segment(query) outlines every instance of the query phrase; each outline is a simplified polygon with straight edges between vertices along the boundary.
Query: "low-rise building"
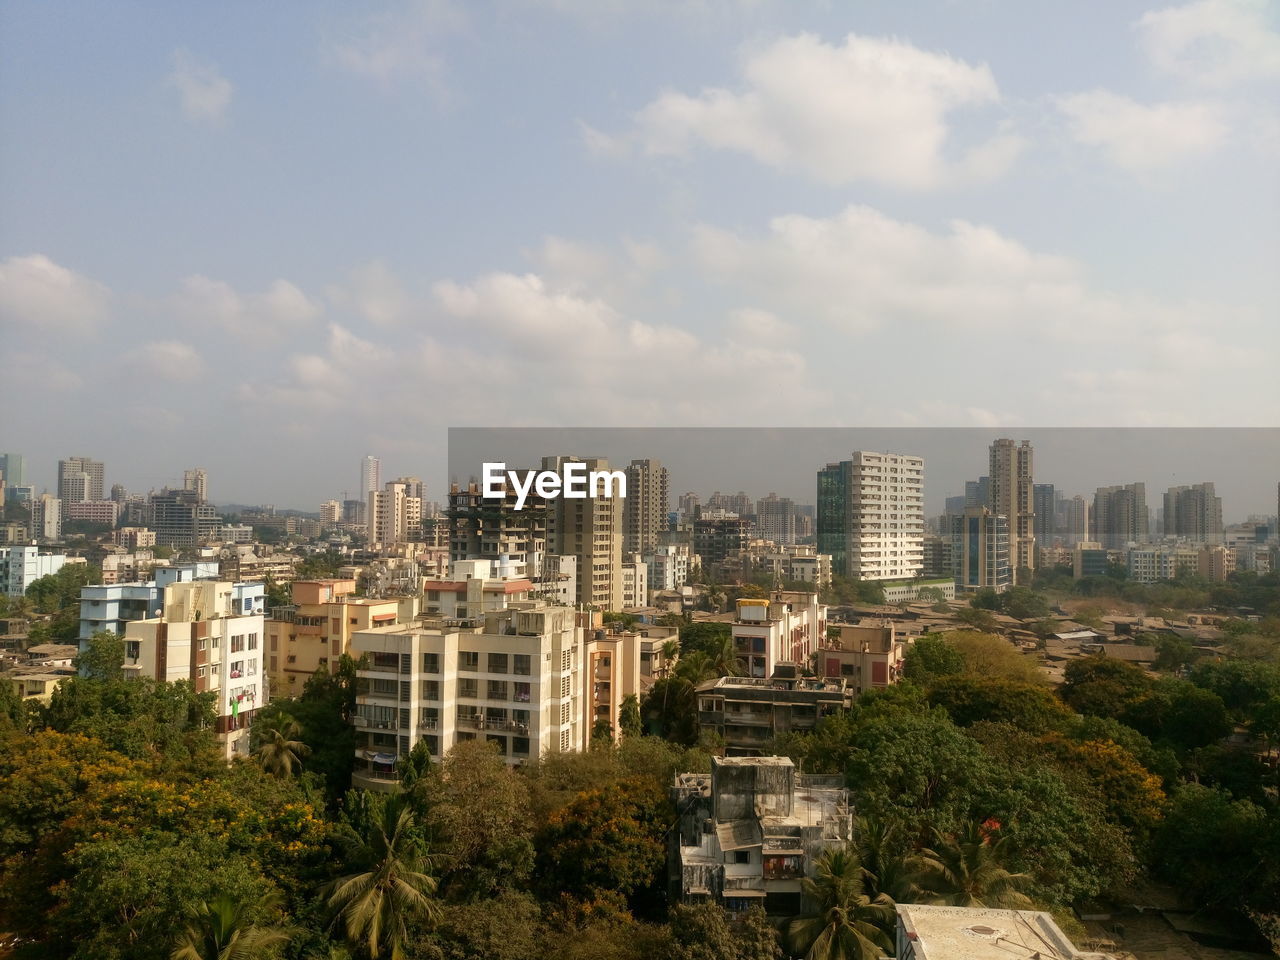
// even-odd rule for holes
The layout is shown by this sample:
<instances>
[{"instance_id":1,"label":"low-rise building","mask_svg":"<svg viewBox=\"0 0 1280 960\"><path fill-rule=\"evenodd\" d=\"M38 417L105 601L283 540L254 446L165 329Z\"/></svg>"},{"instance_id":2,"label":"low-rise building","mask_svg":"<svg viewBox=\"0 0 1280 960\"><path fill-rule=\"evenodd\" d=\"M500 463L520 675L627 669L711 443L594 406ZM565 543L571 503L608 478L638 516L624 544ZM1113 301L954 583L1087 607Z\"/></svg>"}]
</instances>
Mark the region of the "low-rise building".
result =
<instances>
[{"instance_id":1,"label":"low-rise building","mask_svg":"<svg viewBox=\"0 0 1280 960\"><path fill-rule=\"evenodd\" d=\"M742 661L742 673L749 677L765 678L772 674L773 665L783 661L807 663L825 635L827 608L818 602L818 593L803 591L775 591L771 599L740 598L736 604L736 615L731 625L731 632L737 657Z\"/></svg>"},{"instance_id":2,"label":"low-rise building","mask_svg":"<svg viewBox=\"0 0 1280 960\"><path fill-rule=\"evenodd\" d=\"M154 579L146 582L107 583L82 587L80 595L80 624L78 637L82 642L101 630L123 635L127 623L160 615L164 588L170 584L216 578L218 574L218 564L211 561L196 561L192 563L154 568Z\"/></svg>"},{"instance_id":3,"label":"low-rise building","mask_svg":"<svg viewBox=\"0 0 1280 960\"><path fill-rule=\"evenodd\" d=\"M671 849L669 869L671 899L689 901L711 901L735 913L759 906L772 916L790 917L803 911L802 881L814 874L816 861L826 850L840 848L852 839L852 811L842 777L800 775L787 757L713 758L711 774L677 773L671 795L679 816Z\"/></svg>"},{"instance_id":4,"label":"low-rise building","mask_svg":"<svg viewBox=\"0 0 1280 960\"><path fill-rule=\"evenodd\" d=\"M24 597L27 589L35 580L58 572L67 562L67 556L63 554L40 553L39 548L33 545L0 546L0 586L9 597Z\"/></svg>"},{"instance_id":5,"label":"low-rise building","mask_svg":"<svg viewBox=\"0 0 1280 960\"><path fill-rule=\"evenodd\" d=\"M823 716L850 708L853 691L841 680L806 679L802 677L797 663L778 663L770 678L740 677L723 677L702 682L697 689L699 726L703 730L713 732L724 740L726 756L758 756L765 744L778 734L812 731Z\"/></svg>"},{"instance_id":6,"label":"low-rise building","mask_svg":"<svg viewBox=\"0 0 1280 960\"><path fill-rule=\"evenodd\" d=\"M292 606L273 608L265 626L269 674L273 698L299 696L307 680L320 669L336 673L342 654L351 654L351 636L362 630L411 622L418 612L416 598L373 599L355 596L356 582L352 579L297 580L290 584Z\"/></svg>"},{"instance_id":7,"label":"low-rise building","mask_svg":"<svg viewBox=\"0 0 1280 960\"><path fill-rule=\"evenodd\" d=\"M1077 948L1060 929L1050 914L1040 911L905 904L897 904L896 960L1009 960L1013 958L1048 960L1114 960L1111 954L1083 951Z\"/></svg>"},{"instance_id":8,"label":"low-rise building","mask_svg":"<svg viewBox=\"0 0 1280 960\"><path fill-rule=\"evenodd\" d=\"M926 590L934 594L934 600L939 594L942 600L951 601L956 597L956 583L954 579L947 577L943 578L918 579L895 581L882 581L886 604L906 603L920 599L922 591Z\"/></svg>"},{"instance_id":9,"label":"low-rise building","mask_svg":"<svg viewBox=\"0 0 1280 960\"><path fill-rule=\"evenodd\" d=\"M899 637L895 625L887 620L877 623L843 624L839 626L837 637L826 641L817 656L817 671L827 679L843 681L856 695L897 683L900 678L906 647L905 641Z\"/></svg>"},{"instance_id":10,"label":"low-rise building","mask_svg":"<svg viewBox=\"0 0 1280 960\"><path fill-rule=\"evenodd\" d=\"M644 556L648 569L648 581L650 589L654 591L675 591L686 584L693 560L688 543L657 545Z\"/></svg>"}]
</instances>

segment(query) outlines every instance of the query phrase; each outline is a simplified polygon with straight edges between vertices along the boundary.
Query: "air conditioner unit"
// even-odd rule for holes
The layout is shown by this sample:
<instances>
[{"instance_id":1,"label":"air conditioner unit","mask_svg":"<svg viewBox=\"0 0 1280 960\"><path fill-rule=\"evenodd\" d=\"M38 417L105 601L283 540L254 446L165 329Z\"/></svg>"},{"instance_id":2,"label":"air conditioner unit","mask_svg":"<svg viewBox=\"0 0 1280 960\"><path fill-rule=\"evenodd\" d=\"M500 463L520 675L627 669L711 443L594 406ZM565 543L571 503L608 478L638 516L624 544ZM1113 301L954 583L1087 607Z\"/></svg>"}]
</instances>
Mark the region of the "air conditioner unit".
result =
<instances>
[{"instance_id":1,"label":"air conditioner unit","mask_svg":"<svg viewBox=\"0 0 1280 960\"><path fill-rule=\"evenodd\" d=\"M368 718L360 716L354 716L353 721L354 725L358 727L366 727L370 724Z\"/></svg>"}]
</instances>

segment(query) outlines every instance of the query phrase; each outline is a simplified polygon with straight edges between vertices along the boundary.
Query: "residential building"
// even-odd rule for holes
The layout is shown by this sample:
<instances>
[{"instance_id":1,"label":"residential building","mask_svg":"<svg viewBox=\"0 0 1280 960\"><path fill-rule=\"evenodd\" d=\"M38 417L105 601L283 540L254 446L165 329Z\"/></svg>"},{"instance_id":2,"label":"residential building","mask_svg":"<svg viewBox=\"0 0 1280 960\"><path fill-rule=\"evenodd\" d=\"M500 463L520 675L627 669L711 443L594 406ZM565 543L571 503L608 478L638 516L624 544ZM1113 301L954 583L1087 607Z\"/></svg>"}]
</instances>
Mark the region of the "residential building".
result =
<instances>
[{"instance_id":1,"label":"residential building","mask_svg":"<svg viewBox=\"0 0 1280 960\"><path fill-rule=\"evenodd\" d=\"M622 562L622 517L625 498L607 495L598 485L584 498L557 497L546 502L548 553L577 557L577 602L588 608L602 611L619 610L623 607ZM608 459L556 456L542 458L542 470L562 474L565 462L583 463L587 474L611 471Z\"/></svg>"},{"instance_id":2,"label":"residential building","mask_svg":"<svg viewBox=\"0 0 1280 960\"><path fill-rule=\"evenodd\" d=\"M117 521L119 512L119 504L112 500L87 500L73 501L63 503L64 515L64 523L70 521L81 521L114 527Z\"/></svg>"},{"instance_id":3,"label":"residential building","mask_svg":"<svg viewBox=\"0 0 1280 960\"><path fill-rule=\"evenodd\" d=\"M656 546L644 556L648 569L648 583L651 591L670 591L678 589L687 582L692 560L688 544L667 544Z\"/></svg>"},{"instance_id":4,"label":"residential building","mask_svg":"<svg viewBox=\"0 0 1280 960\"><path fill-rule=\"evenodd\" d=\"M921 576L930 579L952 576L952 537L950 525L950 515L943 518L947 521L940 536L925 536L922 547L923 557ZM960 511L961 515L964 509L962 506Z\"/></svg>"},{"instance_id":5,"label":"residential building","mask_svg":"<svg viewBox=\"0 0 1280 960\"><path fill-rule=\"evenodd\" d=\"M777 580L788 581L802 581L816 584L823 588L831 584L831 559L829 555L817 553L816 548L810 545L792 545L780 548L773 546L769 540L758 545L754 544L749 548L753 569L768 572Z\"/></svg>"},{"instance_id":6,"label":"residential building","mask_svg":"<svg viewBox=\"0 0 1280 960\"><path fill-rule=\"evenodd\" d=\"M335 500L330 500L323 502L320 506L320 522L326 526L331 526L342 522L342 502Z\"/></svg>"},{"instance_id":7,"label":"residential building","mask_svg":"<svg viewBox=\"0 0 1280 960\"><path fill-rule=\"evenodd\" d=\"M216 579L220 573L216 561L197 561L193 563L154 568L154 580L143 582L88 585L80 589L80 623L78 637L82 642L97 632L106 631L122 635L129 623L161 615L164 589L171 584Z\"/></svg>"},{"instance_id":8,"label":"residential building","mask_svg":"<svg viewBox=\"0 0 1280 960\"><path fill-rule=\"evenodd\" d=\"M1062 519L1061 530L1066 540L1067 545L1073 547L1077 544L1090 539L1090 521L1089 502L1082 496L1076 495L1070 499L1062 501Z\"/></svg>"},{"instance_id":9,"label":"residential building","mask_svg":"<svg viewBox=\"0 0 1280 960\"><path fill-rule=\"evenodd\" d=\"M41 542L56 542L62 539L63 516L62 511L62 501L58 498L46 493L30 501L31 524L32 536Z\"/></svg>"},{"instance_id":10,"label":"residential building","mask_svg":"<svg viewBox=\"0 0 1280 960\"><path fill-rule=\"evenodd\" d=\"M1073 560L1073 578L1078 579L1085 577L1105 575L1108 571L1114 552L1107 549L1097 542L1085 540L1076 544Z\"/></svg>"},{"instance_id":11,"label":"residential building","mask_svg":"<svg viewBox=\"0 0 1280 960\"><path fill-rule=\"evenodd\" d=\"M899 637L892 622L885 620L878 623L843 624L839 626L837 638L825 640L817 655L817 672L828 680L841 681L856 695L895 684L900 678L906 647L905 639Z\"/></svg>"},{"instance_id":12,"label":"residential building","mask_svg":"<svg viewBox=\"0 0 1280 960\"><path fill-rule=\"evenodd\" d=\"M626 497L623 507L623 553L628 555L648 552L658 545L659 534L667 529L669 502L669 471L658 460L638 459L632 461L626 469Z\"/></svg>"},{"instance_id":13,"label":"residential building","mask_svg":"<svg viewBox=\"0 0 1280 960\"><path fill-rule=\"evenodd\" d=\"M1223 539L1222 499L1216 495L1214 484L1209 482L1185 486L1172 487L1164 495L1163 532L1165 537L1204 543L1221 543Z\"/></svg>"},{"instance_id":14,"label":"residential building","mask_svg":"<svg viewBox=\"0 0 1280 960\"><path fill-rule=\"evenodd\" d=\"M590 732L583 723L584 659L583 630L573 609L529 603L463 621L423 618L417 623L359 631L352 636L353 656L369 656L369 667L359 671L354 723L357 735L355 783L358 787L390 789L396 783L395 763L422 740L437 760L458 742L482 738L494 743L508 763L533 762L548 752L584 749Z\"/></svg>"},{"instance_id":15,"label":"residential building","mask_svg":"<svg viewBox=\"0 0 1280 960\"><path fill-rule=\"evenodd\" d=\"M336 674L342 654L352 654L351 638L357 632L383 626L411 623L418 612L417 602L413 597L376 599L355 596L355 579L332 579L295 581L290 584L292 605L273 608L264 624L272 695L277 698L299 696L307 680L320 670Z\"/></svg>"},{"instance_id":16,"label":"residential building","mask_svg":"<svg viewBox=\"0 0 1280 960\"><path fill-rule=\"evenodd\" d=\"M1141 583L1152 583L1162 580L1171 580L1187 574L1196 575L1200 566L1200 548L1188 545L1163 545L1138 548L1130 548L1127 552L1127 567L1129 580Z\"/></svg>"},{"instance_id":17,"label":"residential building","mask_svg":"<svg viewBox=\"0 0 1280 960\"><path fill-rule=\"evenodd\" d=\"M150 517L148 525L155 533L157 545L179 548L192 548L218 538L221 520L213 506L200 500L195 490L172 490L166 489L150 496Z\"/></svg>"},{"instance_id":18,"label":"residential building","mask_svg":"<svg viewBox=\"0 0 1280 960\"><path fill-rule=\"evenodd\" d=\"M421 539L423 492L422 481L415 477L403 477L386 483L383 490L370 492L368 496L367 521L369 530L368 538L371 545L381 545L417 541Z\"/></svg>"},{"instance_id":19,"label":"residential building","mask_svg":"<svg viewBox=\"0 0 1280 960\"><path fill-rule=\"evenodd\" d=\"M58 461L58 498L69 501L104 500L104 463L86 457L71 457Z\"/></svg>"},{"instance_id":20,"label":"residential building","mask_svg":"<svg viewBox=\"0 0 1280 960\"><path fill-rule=\"evenodd\" d=\"M1212 582L1224 582L1230 573L1242 568L1240 562L1240 552L1231 550L1219 544L1206 544L1198 549L1197 566L1197 574ZM1269 563L1264 570L1258 570L1256 559L1250 557L1255 561L1242 569L1250 569L1261 573L1270 572ZM1270 556L1264 550L1260 555Z\"/></svg>"},{"instance_id":21,"label":"residential building","mask_svg":"<svg viewBox=\"0 0 1280 960\"><path fill-rule=\"evenodd\" d=\"M621 565L622 596L620 609L624 609L646 606L648 602L648 566L639 554L630 554Z\"/></svg>"},{"instance_id":22,"label":"residential building","mask_svg":"<svg viewBox=\"0 0 1280 960\"><path fill-rule=\"evenodd\" d=\"M123 665L127 676L147 676L163 681L189 680L198 693L214 692L215 730L224 758L247 757L250 752L250 728L254 715L269 702L263 658L264 584L203 580L172 583L164 587L160 615L128 622L124 631L125 658Z\"/></svg>"},{"instance_id":23,"label":"residential building","mask_svg":"<svg viewBox=\"0 0 1280 960\"><path fill-rule=\"evenodd\" d=\"M738 516L745 516L750 514L753 508L753 502L744 491L739 491L735 494L724 494L717 490L709 498L704 508L705 511L720 511L734 514Z\"/></svg>"},{"instance_id":24,"label":"residential building","mask_svg":"<svg viewBox=\"0 0 1280 960\"><path fill-rule=\"evenodd\" d=\"M148 528L144 527L129 526L120 528L114 531L112 535L113 543L131 549L152 547L156 545L156 534Z\"/></svg>"},{"instance_id":25,"label":"residential building","mask_svg":"<svg viewBox=\"0 0 1280 960\"><path fill-rule=\"evenodd\" d=\"M67 562L67 555L41 553L36 545L26 544L0 547L0 586L8 597L22 597L33 582L42 577L57 573Z\"/></svg>"},{"instance_id":26,"label":"residential building","mask_svg":"<svg viewBox=\"0 0 1280 960\"><path fill-rule=\"evenodd\" d=\"M789 591L778 590L770 599L741 598L736 603L736 616L730 628L736 654L742 663L742 674L747 677L766 678L772 676L776 665L783 662L806 663L825 637L827 606L819 603L817 592Z\"/></svg>"},{"instance_id":27,"label":"residential building","mask_svg":"<svg viewBox=\"0 0 1280 960\"><path fill-rule=\"evenodd\" d=\"M207 500L207 471L201 467L184 470L184 478L183 489L196 493L196 498L202 502Z\"/></svg>"},{"instance_id":28,"label":"residential building","mask_svg":"<svg viewBox=\"0 0 1280 960\"><path fill-rule=\"evenodd\" d=\"M1057 522L1061 495L1052 484L1039 484L1033 484L1033 528L1036 544L1041 547L1052 547L1059 533Z\"/></svg>"},{"instance_id":29,"label":"residential building","mask_svg":"<svg viewBox=\"0 0 1280 960\"><path fill-rule=\"evenodd\" d=\"M796 504L792 499L778 496L773 491L769 495L757 501L755 514L757 535L762 539L769 540L781 546L793 545L796 541Z\"/></svg>"},{"instance_id":30,"label":"residential building","mask_svg":"<svg viewBox=\"0 0 1280 960\"><path fill-rule=\"evenodd\" d=\"M1133 484L1101 487L1096 490L1090 518L1090 539L1108 549L1122 550L1132 543L1146 543L1149 538L1149 516L1145 494L1145 483L1138 482Z\"/></svg>"},{"instance_id":31,"label":"residential building","mask_svg":"<svg viewBox=\"0 0 1280 960\"><path fill-rule=\"evenodd\" d=\"M705 681L697 686L699 729L714 733L724 741L726 756L759 756L764 745L779 733L812 731L823 716L850 708L853 691L842 681L802 678L800 663L780 663L775 665L771 677L721 677Z\"/></svg>"},{"instance_id":32,"label":"residential building","mask_svg":"<svg viewBox=\"0 0 1280 960\"><path fill-rule=\"evenodd\" d=\"M963 507L976 506L990 506L991 500L991 477L984 476L975 481L966 481Z\"/></svg>"},{"instance_id":33,"label":"residential building","mask_svg":"<svg viewBox=\"0 0 1280 960\"><path fill-rule=\"evenodd\" d=\"M511 564L503 565L490 560L475 559L450 562L448 579L426 579L423 584L422 614L448 619L463 619L477 617L506 608L514 603L529 600L537 588L528 578L515 574Z\"/></svg>"},{"instance_id":34,"label":"residential building","mask_svg":"<svg viewBox=\"0 0 1280 960\"><path fill-rule=\"evenodd\" d=\"M678 502L678 512L681 519L692 519L696 517L701 509L701 503L699 495L694 492L687 492L679 497Z\"/></svg>"},{"instance_id":35,"label":"residential building","mask_svg":"<svg viewBox=\"0 0 1280 960\"><path fill-rule=\"evenodd\" d=\"M957 589L962 592L974 592L989 588L1001 593L1011 588L1014 581L1009 520L985 507L967 507L961 516L952 517L951 542L952 575Z\"/></svg>"},{"instance_id":36,"label":"residential building","mask_svg":"<svg viewBox=\"0 0 1280 960\"><path fill-rule=\"evenodd\" d=\"M842 777L799 775L789 757L713 757L711 774L677 773L671 795L678 817L669 867L671 901L709 901L735 913L761 906L769 916L790 917L803 912L802 880L814 875L817 861L825 851L840 849L853 840L853 813Z\"/></svg>"},{"instance_id":37,"label":"residential building","mask_svg":"<svg viewBox=\"0 0 1280 960\"><path fill-rule=\"evenodd\" d=\"M833 572L849 578L867 580L908 579L920 574L923 564L924 509L923 502L923 459L915 456L855 450L850 460L829 464L817 473L817 552L831 555Z\"/></svg>"},{"instance_id":38,"label":"residential building","mask_svg":"<svg viewBox=\"0 0 1280 960\"><path fill-rule=\"evenodd\" d=\"M993 514L1005 517L1008 523L1010 561L1016 581L1020 581L1026 571L1034 571L1037 559L1034 520L1033 448L1028 440L1017 444L1012 439L998 439L992 443L989 451L990 499L989 506Z\"/></svg>"},{"instance_id":39,"label":"residential building","mask_svg":"<svg viewBox=\"0 0 1280 960\"><path fill-rule=\"evenodd\" d=\"M895 957L899 960L1044 960L1116 960L1111 954L1082 951L1063 933L1049 913L1041 911L909 904L896 905L897 917Z\"/></svg>"},{"instance_id":40,"label":"residential building","mask_svg":"<svg viewBox=\"0 0 1280 960\"><path fill-rule=\"evenodd\" d=\"M708 508L703 510L700 517L693 521L692 550L700 559L704 572L713 572L728 559L739 555L750 543L751 521L734 514Z\"/></svg>"}]
</instances>

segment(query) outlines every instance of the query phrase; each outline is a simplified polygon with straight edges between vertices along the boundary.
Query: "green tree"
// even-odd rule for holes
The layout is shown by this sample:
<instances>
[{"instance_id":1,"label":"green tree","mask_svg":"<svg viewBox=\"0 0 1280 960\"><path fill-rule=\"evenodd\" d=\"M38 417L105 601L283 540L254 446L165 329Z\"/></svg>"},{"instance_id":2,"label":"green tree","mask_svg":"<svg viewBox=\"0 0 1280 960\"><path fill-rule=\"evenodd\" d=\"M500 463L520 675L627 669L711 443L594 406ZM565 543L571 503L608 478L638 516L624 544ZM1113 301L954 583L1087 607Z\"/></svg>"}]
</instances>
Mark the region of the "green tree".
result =
<instances>
[{"instance_id":1,"label":"green tree","mask_svg":"<svg viewBox=\"0 0 1280 960\"><path fill-rule=\"evenodd\" d=\"M1128 705L1119 718L1154 741L1166 741L1179 750L1189 750L1210 745L1229 735L1233 726L1224 703L1218 695L1186 681L1164 676L1155 682L1144 696Z\"/></svg>"},{"instance_id":2,"label":"green tree","mask_svg":"<svg viewBox=\"0 0 1280 960\"><path fill-rule=\"evenodd\" d=\"M1010 872L1005 865L1010 853L1008 837L999 835L999 824L969 822L959 834L945 835L935 830L932 847L919 851L916 881L926 902L962 907L1027 908L1032 903L1024 892L1033 878L1026 874Z\"/></svg>"},{"instance_id":3,"label":"green tree","mask_svg":"<svg viewBox=\"0 0 1280 960\"><path fill-rule=\"evenodd\" d=\"M277 726L267 728L262 731L257 750L259 764L266 773L276 777L286 778L294 776L301 771L303 759L311 752L309 746L300 739L301 729L298 723L290 717L284 716Z\"/></svg>"},{"instance_id":4,"label":"green tree","mask_svg":"<svg viewBox=\"0 0 1280 960\"><path fill-rule=\"evenodd\" d=\"M786 925L786 938L793 953L808 960L875 960L894 951L888 932L895 921L894 903L885 895L868 896L864 884L864 874L855 852L847 849L825 851L815 864L815 875L802 880L803 893L813 906L811 913L792 918Z\"/></svg>"},{"instance_id":5,"label":"green tree","mask_svg":"<svg viewBox=\"0 0 1280 960\"><path fill-rule=\"evenodd\" d=\"M1101 656L1093 656L1070 662L1064 670L1065 681L1059 691L1066 703L1080 713L1102 717L1119 718L1129 706L1141 699L1149 691L1152 681L1140 668L1130 663Z\"/></svg>"},{"instance_id":6,"label":"green tree","mask_svg":"<svg viewBox=\"0 0 1280 960\"><path fill-rule=\"evenodd\" d=\"M959 651L940 634L925 634L908 647L903 661L903 674L905 678L922 684L927 684L936 678L961 673L964 669L964 661Z\"/></svg>"},{"instance_id":7,"label":"green tree","mask_svg":"<svg viewBox=\"0 0 1280 960\"><path fill-rule=\"evenodd\" d=\"M643 731L639 702L635 694L627 694L620 705L619 726L624 737L639 737Z\"/></svg>"},{"instance_id":8,"label":"green tree","mask_svg":"<svg viewBox=\"0 0 1280 960\"><path fill-rule=\"evenodd\" d=\"M691 746L698 742L699 733L696 686L681 674L657 680L641 702L640 709L646 730L652 734L678 744ZM681 666L687 661L682 658Z\"/></svg>"},{"instance_id":9,"label":"green tree","mask_svg":"<svg viewBox=\"0 0 1280 960\"><path fill-rule=\"evenodd\" d=\"M975 630L983 632L994 631L998 625L993 613L987 609L969 607L959 609L956 613L956 619Z\"/></svg>"},{"instance_id":10,"label":"green tree","mask_svg":"<svg viewBox=\"0 0 1280 960\"><path fill-rule=\"evenodd\" d=\"M252 913L265 913L276 906L276 898L266 898L253 909L223 893L211 901L202 902L193 912L191 920L180 935L169 960L262 960L292 939L293 934L287 927L254 923Z\"/></svg>"},{"instance_id":11,"label":"green tree","mask_svg":"<svg viewBox=\"0 0 1280 960\"><path fill-rule=\"evenodd\" d=\"M675 904L669 912L671 943L664 955L671 960L776 960L782 956L776 930L768 922L763 911L757 908L744 914L737 924L731 923L722 907L714 902Z\"/></svg>"},{"instance_id":12,"label":"green tree","mask_svg":"<svg viewBox=\"0 0 1280 960\"><path fill-rule=\"evenodd\" d=\"M946 709L955 725L967 727L978 721L1011 723L1020 729L1035 733L1064 728L1070 722L1073 715L1045 685L1000 678L983 679L971 676L950 676L938 679L928 689L929 702Z\"/></svg>"},{"instance_id":13,"label":"green tree","mask_svg":"<svg viewBox=\"0 0 1280 960\"><path fill-rule=\"evenodd\" d=\"M428 872L428 860L417 830L413 813L408 805L391 798L380 804L377 814L364 824L365 834L359 837L351 859L355 871L333 881L325 889L326 905L334 911L347 939L374 960L385 957L395 960L404 960L412 923L418 921L429 924L439 919L441 906L434 898L438 883Z\"/></svg>"}]
</instances>

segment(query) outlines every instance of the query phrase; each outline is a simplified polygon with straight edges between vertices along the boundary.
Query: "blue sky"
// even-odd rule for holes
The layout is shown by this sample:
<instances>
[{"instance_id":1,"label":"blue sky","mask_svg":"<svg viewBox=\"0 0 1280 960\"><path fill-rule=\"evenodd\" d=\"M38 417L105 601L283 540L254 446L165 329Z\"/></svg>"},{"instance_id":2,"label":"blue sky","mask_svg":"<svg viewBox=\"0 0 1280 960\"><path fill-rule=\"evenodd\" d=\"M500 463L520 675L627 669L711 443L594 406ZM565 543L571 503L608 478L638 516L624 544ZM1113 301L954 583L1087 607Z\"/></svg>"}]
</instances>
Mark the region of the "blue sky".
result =
<instances>
[{"instance_id":1,"label":"blue sky","mask_svg":"<svg viewBox=\"0 0 1280 960\"><path fill-rule=\"evenodd\" d=\"M1053 3L1018 0L828 3L757 0L193 4L3 2L0 18L0 379L7 387L0 447L25 453L37 482L51 482L56 458L79 452L104 458L112 480L139 490L180 479L183 466L206 465L214 498L306 506L355 486L359 456L380 454L386 475L418 473L440 492L447 425L1205 426L1274 425L1280 404L1275 367L1280 276L1280 3L1268 0Z\"/></svg>"}]
</instances>

